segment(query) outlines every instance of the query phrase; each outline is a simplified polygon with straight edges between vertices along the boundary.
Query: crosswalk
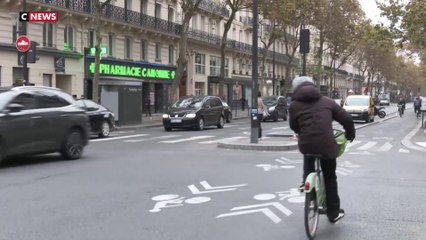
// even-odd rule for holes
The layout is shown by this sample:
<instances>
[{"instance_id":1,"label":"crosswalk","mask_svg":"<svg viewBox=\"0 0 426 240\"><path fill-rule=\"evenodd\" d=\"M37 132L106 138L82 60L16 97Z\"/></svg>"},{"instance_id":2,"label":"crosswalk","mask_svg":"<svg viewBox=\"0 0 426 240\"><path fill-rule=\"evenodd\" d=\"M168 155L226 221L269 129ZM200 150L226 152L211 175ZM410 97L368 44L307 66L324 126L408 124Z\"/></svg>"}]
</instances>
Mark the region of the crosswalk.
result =
<instances>
[{"instance_id":1,"label":"crosswalk","mask_svg":"<svg viewBox=\"0 0 426 240\"><path fill-rule=\"evenodd\" d=\"M174 134L158 136L147 134L138 134L100 139L92 139L91 142L98 142L119 140L124 143L139 143L149 141L153 141L162 144L169 144L192 143L208 145L209 144L216 144L222 141L226 141L250 139L250 135L243 132L241 136L217 136L211 135L189 136L182 134ZM345 151L354 154L361 154L370 155L374 153L387 152L409 153L410 151L401 147L402 146L387 138L376 138L370 139L356 140L348 144ZM265 137L262 139L269 139L273 137Z\"/></svg>"}]
</instances>

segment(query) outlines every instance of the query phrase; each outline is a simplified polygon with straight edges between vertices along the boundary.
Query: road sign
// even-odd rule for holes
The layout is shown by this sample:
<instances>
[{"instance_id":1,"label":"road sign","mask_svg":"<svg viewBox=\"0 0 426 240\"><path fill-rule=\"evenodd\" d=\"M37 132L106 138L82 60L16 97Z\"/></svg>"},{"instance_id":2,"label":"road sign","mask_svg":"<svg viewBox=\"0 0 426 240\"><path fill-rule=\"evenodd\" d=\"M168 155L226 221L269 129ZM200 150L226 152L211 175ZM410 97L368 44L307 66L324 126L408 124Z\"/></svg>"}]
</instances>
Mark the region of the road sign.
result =
<instances>
[{"instance_id":1,"label":"road sign","mask_svg":"<svg viewBox=\"0 0 426 240\"><path fill-rule=\"evenodd\" d=\"M18 51L23 52L27 52L30 48L30 41L28 37L24 36L19 36L17 39L15 44Z\"/></svg>"}]
</instances>

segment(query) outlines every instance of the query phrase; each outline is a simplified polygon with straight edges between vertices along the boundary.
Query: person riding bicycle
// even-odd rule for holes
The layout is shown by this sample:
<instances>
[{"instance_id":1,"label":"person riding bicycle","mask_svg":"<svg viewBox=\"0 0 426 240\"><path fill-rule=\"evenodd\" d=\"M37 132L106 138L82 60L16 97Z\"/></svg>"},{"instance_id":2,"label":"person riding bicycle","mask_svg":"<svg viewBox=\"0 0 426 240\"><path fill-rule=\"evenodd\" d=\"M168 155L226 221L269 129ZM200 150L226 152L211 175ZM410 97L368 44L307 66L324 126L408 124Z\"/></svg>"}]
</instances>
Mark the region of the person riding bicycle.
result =
<instances>
[{"instance_id":1,"label":"person riding bicycle","mask_svg":"<svg viewBox=\"0 0 426 240\"><path fill-rule=\"evenodd\" d=\"M413 105L414 103L414 112L417 114L421 113L420 112L420 110L422 106L422 99L418 96L417 95L416 100L415 98Z\"/></svg>"},{"instance_id":2,"label":"person riding bicycle","mask_svg":"<svg viewBox=\"0 0 426 240\"><path fill-rule=\"evenodd\" d=\"M405 108L406 104L405 99L406 98L400 97L398 104L398 106L401 106L401 115L405 114L404 113Z\"/></svg>"},{"instance_id":3,"label":"person riding bicycle","mask_svg":"<svg viewBox=\"0 0 426 240\"><path fill-rule=\"evenodd\" d=\"M321 160L321 166L324 176L326 197L327 215L330 222L335 223L339 221L344 215L344 210L340 208L340 201L338 193L338 189L336 171L336 159L338 155L338 146L336 142L332 126L333 119L339 122L344 128L346 137L349 141L353 141L355 137L355 130L354 123L350 115L332 99L322 96L319 90L314 84L312 78L305 76L294 78L292 85L292 91L293 101L289 109L290 128L299 135L298 140L299 151L304 155L303 184L308 174L315 171L315 159L305 156L305 154L320 154L324 157Z\"/></svg>"}]
</instances>

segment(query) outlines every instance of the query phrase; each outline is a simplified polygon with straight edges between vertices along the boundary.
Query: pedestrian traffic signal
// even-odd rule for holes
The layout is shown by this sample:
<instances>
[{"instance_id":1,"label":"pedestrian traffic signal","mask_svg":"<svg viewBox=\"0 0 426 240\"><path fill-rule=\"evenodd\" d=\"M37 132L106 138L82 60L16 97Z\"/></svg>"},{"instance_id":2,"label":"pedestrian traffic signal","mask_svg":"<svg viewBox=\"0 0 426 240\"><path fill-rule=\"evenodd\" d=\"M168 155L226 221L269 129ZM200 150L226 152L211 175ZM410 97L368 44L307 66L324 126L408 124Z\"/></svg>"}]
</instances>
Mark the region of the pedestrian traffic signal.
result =
<instances>
[{"instance_id":1,"label":"pedestrian traffic signal","mask_svg":"<svg viewBox=\"0 0 426 240\"><path fill-rule=\"evenodd\" d=\"M37 47L39 44L37 42L31 41L31 44L30 48L27 53L27 63L36 63L37 59L38 61L39 59L37 56Z\"/></svg>"}]
</instances>

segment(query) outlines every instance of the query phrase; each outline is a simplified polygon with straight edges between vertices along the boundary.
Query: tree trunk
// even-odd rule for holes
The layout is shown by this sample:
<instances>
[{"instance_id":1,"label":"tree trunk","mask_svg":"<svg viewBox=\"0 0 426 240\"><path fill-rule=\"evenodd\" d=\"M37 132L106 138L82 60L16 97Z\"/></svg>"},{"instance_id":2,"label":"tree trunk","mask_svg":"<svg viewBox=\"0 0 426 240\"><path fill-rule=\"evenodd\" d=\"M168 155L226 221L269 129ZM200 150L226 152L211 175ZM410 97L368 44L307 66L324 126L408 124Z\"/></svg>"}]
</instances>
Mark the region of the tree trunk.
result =
<instances>
[{"instance_id":1,"label":"tree trunk","mask_svg":"<svg viewBox=\"0 0 426 240\"><path fill-rule=\"evenodd\" d=\"M236 14L236 11L232 10L229 18L226 23L221 42L221 63L220 67L219 86L219 96L223 99L227 99L224 94L223 92L224 88L225 68L225 50L227 43L227 35L231 27L231 26Z\"/></svg>"}]
</instances>

